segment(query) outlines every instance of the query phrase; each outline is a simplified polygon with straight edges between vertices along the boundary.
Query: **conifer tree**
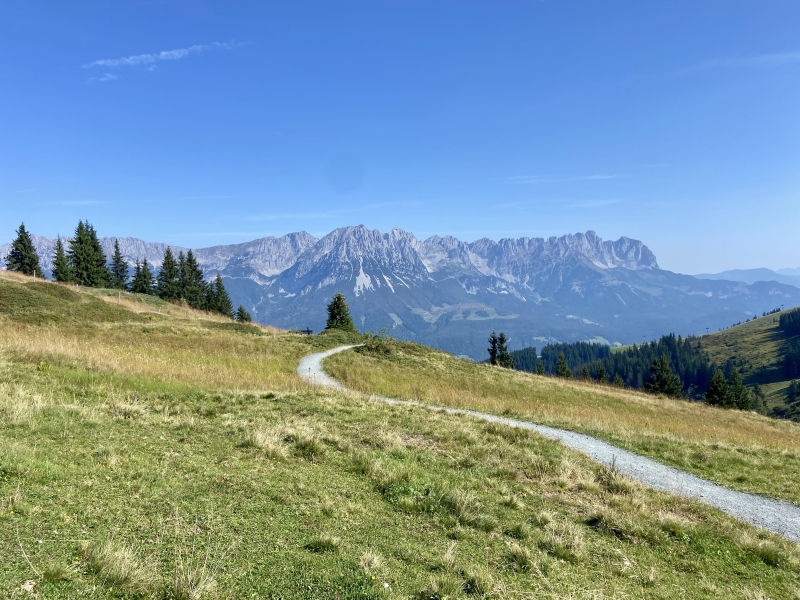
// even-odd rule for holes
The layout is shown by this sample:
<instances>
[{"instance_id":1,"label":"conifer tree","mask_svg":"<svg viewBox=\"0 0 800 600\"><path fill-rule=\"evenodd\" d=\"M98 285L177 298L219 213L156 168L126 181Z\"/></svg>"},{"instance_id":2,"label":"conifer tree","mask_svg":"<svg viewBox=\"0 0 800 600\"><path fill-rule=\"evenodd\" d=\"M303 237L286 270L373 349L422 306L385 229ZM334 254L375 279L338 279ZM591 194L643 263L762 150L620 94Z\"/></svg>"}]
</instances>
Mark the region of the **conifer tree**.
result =
<instances>
[{"instance_id":1,"label":"conifer tree","mask_svg":"<svg viewBox=\"0 0 800 600\"><path fill-rule=\"evenodd\" d=\"M710 384L705 396L708 404L726 407L731 405L731 393L723 372L717 368L712 377Z\"/></svg>"},{"instance_id":2,"label":"conifer tree","mask_svg":"<svg viewBox=\"0 0 800 600\"><path fill-rule=\"evenodd\" d=\"M111 276L111 287L117 289L125 289L127 284L128 276L128 265L121 253L118 242L115 238L114 245L114 253L112 257L111 270L110 268Z\"/></svg>"},{"instance_id":3,"label":"conifer tree","mask_svg":"<svg viewBox=\"0 0 800 600\"><path fill-rule=\"evenodd\" d=\"M73 276L64 247L60 237L57 237L53 259L53 263L52 276L55 281L60 282L69 282L73 281Z\"/></svg>"},{"instance_id":4,"label":"conifer tree","mask_svg":"<svg viewBox=\"0 0 800 600\"><path fill-rule=\"evenodd\" d=\"M327 330L336 329L352 332L356 331L345 297L342 293L337 293L327 307L328 316L325 329Z\"/></svg>"},{"instance_id":5,"label":"conifer tree","mask_svg":"<svg viewBox=\"0 0 800 600\"><path fill-rule=\"evenodd\" d=\"M605 366L602 360L598 360L598 383L608 383L608 375L606 371Z\"/></svg>"},{"instance_id":6,"label":"conifer tree","mask_svg":"<svg viewBox=\"0 0 800 600\"><path fill-rule=\"evenodd\" d=\"M81 285L89 287L102 287L108 284L110 273L106 265L107 260L100 244L94 227L87 222L79 221L74 235L69 243L68 258L74 281Z\"/></svg>"},{"instance_id":7,"label":"conifer tree","mask_svg":"<svg viewBox=\"0 0 800 600\"><path fill-rule=\"evenodd\" d=\"M135 293L145 294L149 295L153 294L154 286L154 278L145 257L141 264L137 258L134 269L134 275L131 283L130 290Z\"/></svg>"},{"instance_id":8,"label":"conifer tree","mask_svg":"<svg viewBox=\"0 0 800 600\"><path fill-rule=\"evenodd\" d=\"M224 285L221 275L218 272L215 279L208 287L206 301L207 309L224 315L233 318L234 316L232 303Z\"/></svg>"},{"instance_id":9,"label":"conifer tree","mask_svg":"<svg viewBox=\"0 0 800 600\"><path fill-rule=\"evenodd\" d=\"M624 388L624 381L620 375L619 374L615 374L613 381L613 385L616 387L620 388Z\"/></svg>"},{"instance_id":10,"label":"conifer tree","mask_svg":"<svg viewBox=\"0 0 800 600\"><path fill-rule=\"evenodd\" d=\"M591 379L590 373L587 365L584 365L582 371L582 379L587 380Z\"/></svg>"},{"instance_id":11,"label":"conifer tree","mask_svg":"<svg viewBox=\"0 0 800 600\"><path fill-rule=\"evenodd\" d=\"M732 373L728 384L731 396L731 401L732 405L741 410L750 410L753 403L753 398L751 393L743 383L743 380L741 374L738 370L734 369Z\"/></svg>"},{"instance_id":12,"label":"conifer tree","mask_svg":"<svg viewBox=\"0 0 800 600\"><path fill-rule=\"evenodd\" d=\"M650 376L644 386L647 391L651 393L662 394L669 396L681 396L683 387L679 376L674 373L666 355L662 355L654 360L650 368Z\"/></svg>"},{"instance_id":13,"label":"conifer tree","mask_svg":"<svg viewBox=\"0 0 800 600\"><path fill-rule=\"evenodd\" d=\"M497 337L497 364L504 368L513 369L514 365L514 361L513 356L509 353L507 345L507 339L504 333L500 332Z\"/></svg>"},{"instance_id":14,"label":"conifer tree","mask_svg":"<svg viewBox=\"0 0 800 600\"><path fill-rule=\"evenodd\" d=\"M555 373L557 377L565 378L568 379L572 378L572 372L567 363L564 354L560 352L558 359Z\"/></svg>"},{"instance_id":15,"label":"conifer tree","mask_svg":"<svg viewBox=\"0 0 800 600\"><path fill-rule=\"evenodd\" d=\"M488 340L489 344L489 348L487 350L489 354L489 360L490 364L494 366L498 364L499 351L498 346L498 338L497 334L493 331L490 336Z\"/></svg>"},{"instance_id":16,"label":"conifer tree","mask_svg":"<svg viewBox=\"0 0 800 600\"><path fill-rule=\"evenodd\" d=\"M156 293L159 297L165 300L172 300L180 298L179 282L179 268L169 245L165 251L162 265L157 278Z\"/></svg>"},{"instance_id":17,"label":"conifer tree","mask_svg":"<svg viewBox=\"0 0 800 600\"><path fill-rule=\"evenodd\" d=\"M243 305L240 305L237 310L234 316L235 320L240 323L248 323L252 322L252 318L248 311L244 307Z\"/></svg>"},{"instance_id":18,"label":"conifer tree","mask_svg":"<svg viewBox=\"0 0 800 600\"><path fill-rule=\"evenodd\" d=\"M537 361L536 372L539 375L543 375L545 374L545 370L543 361L540 359Z\"/></svg>"},{"instance_id":19,"label":"conifer tree","mask_svg":"<svg viewBox=\"0 0 800 600\"><path fill-rule=\"evenodd\" d=\"M197 262L192 250L189 249L184 259L182 252L179 255L178 265L179 267L179 292L181 297L192 307L198 309L205 309L206 291L207 285L204 279L204 275Z\"/></svg>"},{"instance_id":20,"label":"conifer tree","mask_svg":"<svg viewBox=\"0 0 800 600\"><path fill-rule=\"evenodd\" d=\"M23 223L17 228L17 236L13 242L11 249L6 259L6 268L10 271L17 271L29 276L34 275L41 278L43 277L38 255L35 249L31 238Z\"/></svg>"}]
</instances>

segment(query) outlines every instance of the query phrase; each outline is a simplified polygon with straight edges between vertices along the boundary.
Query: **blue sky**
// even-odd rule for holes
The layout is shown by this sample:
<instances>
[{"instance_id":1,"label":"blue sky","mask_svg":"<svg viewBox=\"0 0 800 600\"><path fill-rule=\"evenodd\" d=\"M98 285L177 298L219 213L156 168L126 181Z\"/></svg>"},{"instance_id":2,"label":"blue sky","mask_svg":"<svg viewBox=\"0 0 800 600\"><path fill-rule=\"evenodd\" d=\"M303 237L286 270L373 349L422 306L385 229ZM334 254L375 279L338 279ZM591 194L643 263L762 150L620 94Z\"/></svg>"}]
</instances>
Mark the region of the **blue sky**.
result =
<instances>
[{"instance_id":1,"label":"blue sky","mask_svg":"<svg viewBox=\"0 0 800 600\"><path fill-rule=\"evenodd\" d=\"M402 1L328 2L83 1L66 3L8 0L0 2L0 195L3 240L9 240L21 220L39 235L70 234L79 218L89 218L101 235L126 236L198 247L304 230L319 236L339 226L361 223L385 231L397 225L420 236L451 234L463 239L560 235L594 228L603 238L635 237L650 245L664 268L690 273L754 267L799 267L800 259L800 4L796 0L739 2Z\"/></svg>"}]
</instances>

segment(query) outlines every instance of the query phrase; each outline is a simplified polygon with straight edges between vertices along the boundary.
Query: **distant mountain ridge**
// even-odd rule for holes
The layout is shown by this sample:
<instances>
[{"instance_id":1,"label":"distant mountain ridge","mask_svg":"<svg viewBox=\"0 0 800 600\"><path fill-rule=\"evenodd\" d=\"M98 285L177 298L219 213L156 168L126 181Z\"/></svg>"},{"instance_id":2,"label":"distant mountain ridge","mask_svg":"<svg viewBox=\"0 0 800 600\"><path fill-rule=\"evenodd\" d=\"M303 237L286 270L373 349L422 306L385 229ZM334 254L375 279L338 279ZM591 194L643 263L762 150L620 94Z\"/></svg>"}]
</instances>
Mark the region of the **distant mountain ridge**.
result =
<instances>
[{"instance_id":1,"label":"distant mountain ridge","mask_svg":"<svg viewBox=\"0 0 800 600\"><path fill-rule=\"evenodd\" d=\"M702 280L660 269L654 254L640 241L624 237L614 241L603 240L592 231L549 238L483 239L467 243L450 236L418 240L412 233L396 228L386 233L360 226L342 227L319 239L303 231L244 243L195 249L198 261L209 278L221 272L235 305L242 304L260 321L282 327L322 329L325 321L325 305L337 290L346 294L356 325L363 330L388 329L393 336L417 341L476 358L484 359L485 339L492 330L503 331L510 337L512 349L558 341L596 340L605 343L628 343L670 332L683 334L704 332L706 327L715 329L779 305L800 305L800 289L767 281L751 285L729 281ZM132 238L119 238L121 251L129 262L145 257L158 268L167 244L155 244ZM51 268L54 240L33 236L45 272ZM110 257L114 238L103 238L101 244ZM1 258L9 249L0 245ZM175 253L186 248L172 246Z\"/></svg>"},{"instance_id":2,"label":"distant mountain ridge","mask_svg":"<svg viewBox=\"0 0 800 600\"><path fill-rule=\"evenodd\" d=\"M776 271L765 268L758 268L754 269L738 269L725 271L714 274L699 274L694 276L700 279L719 280L738 281L750 284L760 281L774 281L785 284L800 287L800 269L782 269Z\"/></svg>"}]
</instances>

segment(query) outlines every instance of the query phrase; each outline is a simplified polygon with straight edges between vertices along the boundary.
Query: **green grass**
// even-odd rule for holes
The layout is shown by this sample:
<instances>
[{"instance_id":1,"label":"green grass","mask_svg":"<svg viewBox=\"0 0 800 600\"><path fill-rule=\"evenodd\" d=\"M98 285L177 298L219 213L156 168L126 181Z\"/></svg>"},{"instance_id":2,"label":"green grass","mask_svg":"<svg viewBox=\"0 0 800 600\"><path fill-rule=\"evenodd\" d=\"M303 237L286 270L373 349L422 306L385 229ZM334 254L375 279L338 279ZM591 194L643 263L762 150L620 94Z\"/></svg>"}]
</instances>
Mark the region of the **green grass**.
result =
<instances>
[{"instance_id":1,"label":"green grass","mask_svg":"<svg viewBox=\"0 0 800 600\"><path fill-rule=\"evenodd\" d=\"M310 389L295 376L296 357L353 339L334 334L309 338L275 332L206 327L200 319L165 316L149 319L140 311L120 321L27 321L14 312L0 318L0 597L6 598L459 598L689 597L798 598L800 551L796 545L741 523L699 503L648 490L558 444L527 432L413 407L389 406L353 395ZM175 370L152 356L179 362ZM33 350L21 342L39 338ZM228 356L236 359L213 371ZM32 593L22 587L35 581Z\"/></svg>"},{"instance_id":2,"label":"green grass","mask_svg":"<svg viewBox=\"0 0 800 600\"><path fill-rule=\"evenodd\" d=\"M461 361L443 352L408 343L389 341L330 357L324 362L329 372L350 388L366 393L517 416L536 422L583 432L735 489L800 503L800 426L751 413L717 408L700 403L673 399L579 381L567 381Z\"/></svg>"}]
</instances>

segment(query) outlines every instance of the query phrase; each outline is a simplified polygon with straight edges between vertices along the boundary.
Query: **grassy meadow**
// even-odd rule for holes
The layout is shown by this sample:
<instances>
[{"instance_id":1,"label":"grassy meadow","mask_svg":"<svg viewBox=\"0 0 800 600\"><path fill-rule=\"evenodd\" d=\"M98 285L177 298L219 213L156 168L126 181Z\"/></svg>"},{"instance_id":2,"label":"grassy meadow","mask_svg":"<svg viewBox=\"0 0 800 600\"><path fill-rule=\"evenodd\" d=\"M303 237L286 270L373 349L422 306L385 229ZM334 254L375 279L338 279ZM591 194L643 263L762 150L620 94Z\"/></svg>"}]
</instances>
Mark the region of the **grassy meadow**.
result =
<instances>
[{"instance_id":1,"label":"grassy meadow","mask_svg":"<svg viewBox=\"0 0 800 600\"><path fill-rule=\"evenodd\" d=\"M683 401L577 380L566 380L501 369L458 359L444 352L409 343L380 340L367 347L330 357L325 361L326 369L348 387L366 393L515 416L541 423L587 433L732 488L800 503L800 425L740 411L722 409L695 402Z\"/></svg>"},{"instance_id":2,"label":"grassy meadow","mask_svg":"<svg viewBox=\"0 0 800 600\"><path fill-rule=\"evenodd\" d=\"M800 599L800 547L744 524L699 503L649 490L553 442L527 432L414 407L388 406L356 395L308 388L294 373L300 356L354 340L342 334L307 337L212 318L149 298L130 297L118 306L111 292L79 291L0 274L0 597L121 599L356 598L779 598ZM343 356L371 373L370 360L404 364L412 358L382 359L351 352ZM437 354L419 355L434 375L443 373Z\"/></svg>"}]
</instances>

